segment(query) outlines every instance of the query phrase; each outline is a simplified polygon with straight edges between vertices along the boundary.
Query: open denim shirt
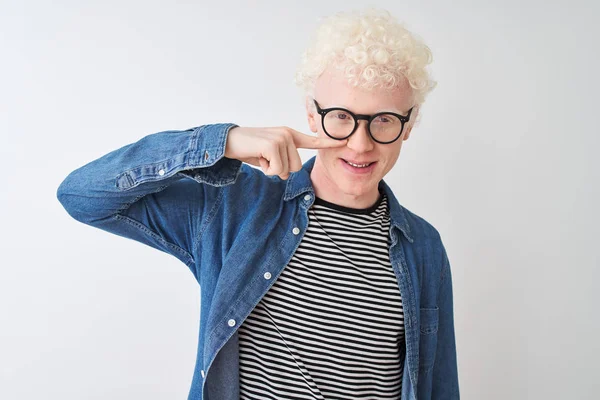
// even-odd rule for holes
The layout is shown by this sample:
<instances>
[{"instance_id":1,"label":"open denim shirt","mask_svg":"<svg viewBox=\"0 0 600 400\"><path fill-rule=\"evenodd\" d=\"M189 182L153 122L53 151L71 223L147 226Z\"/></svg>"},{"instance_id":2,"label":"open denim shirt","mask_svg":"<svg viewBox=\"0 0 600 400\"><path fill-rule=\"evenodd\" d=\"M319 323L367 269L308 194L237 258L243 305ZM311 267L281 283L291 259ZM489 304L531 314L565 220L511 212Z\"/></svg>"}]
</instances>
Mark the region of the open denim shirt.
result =
<instances>
[{"instance_id":1,"label":"open denim shirt","mask_svg":"<svg viewBox=\"0 0 600 400\"><path fill-rule=\"evenodd\" d=\"M316 157L309 159L300 171L291 173L287 180L265 175L259 170L237 160L223 157L229 129L239 126L232 123L218 123L182 130L172 130L153 133L109 153L71 172L58 187L57 198L69 214L78 221L129 239L135 240L175 256L191 270L201 289L199 341L195 368L188 399L228 400L239 399L239 373L238 328L274 283L300 244L309 221L307 212L316 197L309 175ZM389 255L403 301L406 349L401 399L459 399L459 390L453 314L453 294L450 264L439 233L430 223L401 206L385 181L381 180L378 187L388 195L391 224Z\"/></svg>"}]
</instances>

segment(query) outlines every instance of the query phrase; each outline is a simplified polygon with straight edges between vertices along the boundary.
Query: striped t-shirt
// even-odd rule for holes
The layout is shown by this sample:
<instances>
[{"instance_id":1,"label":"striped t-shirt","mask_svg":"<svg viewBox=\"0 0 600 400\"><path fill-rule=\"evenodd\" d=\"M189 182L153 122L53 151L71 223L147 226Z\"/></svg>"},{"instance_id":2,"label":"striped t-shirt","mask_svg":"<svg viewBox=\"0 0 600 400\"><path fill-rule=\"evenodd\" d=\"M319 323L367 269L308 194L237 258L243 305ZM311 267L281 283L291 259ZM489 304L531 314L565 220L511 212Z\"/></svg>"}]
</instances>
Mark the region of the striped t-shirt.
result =
<instances>
[{"instance_id":1,"label":"striped t-shirt","mask_svg":"<svg viewBox=\"0 0 600 400\"><path fill-rule=\"evenodd\" d=\"M312 207L308 210L309 222L307 230L293 257L265 295L239 328L240 380L240 399L400 399L405 351L403 307L398 284L389 259L389 214L386 195L381 193L378 201L371 207L364 209L347 208L316 198Z\"/></svg>"}]
</instances>

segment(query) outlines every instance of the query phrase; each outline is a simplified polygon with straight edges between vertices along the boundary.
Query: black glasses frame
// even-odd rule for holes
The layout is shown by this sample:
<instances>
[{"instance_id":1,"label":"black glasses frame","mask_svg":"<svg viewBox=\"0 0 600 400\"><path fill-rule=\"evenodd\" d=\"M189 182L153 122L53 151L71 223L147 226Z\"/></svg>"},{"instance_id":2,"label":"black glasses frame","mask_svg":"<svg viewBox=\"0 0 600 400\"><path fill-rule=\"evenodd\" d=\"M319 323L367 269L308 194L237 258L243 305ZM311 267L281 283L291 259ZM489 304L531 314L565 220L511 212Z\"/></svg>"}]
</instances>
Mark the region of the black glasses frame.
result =
<instances>
[{"instance_id":1,"label":"black glasses frame","mask_svg":"<svg viewBox=\"0 0 600 400\"><path fill-rule=\"evenodd\" d=\"M373 115L357 114L354 113L349 110L339 107L335 107L323 109L321 108L315 99L313 100L318 112L321 116L323 131L331 138L337 140L344 140L351 136L357 130L358 126L359 120L364 120L368 121L367 130L371 138L377 143L386 144L392 143L399 139L403 132L405 123L409 121L411 113L414 107L411 107L406 116L392 112L381 112ZM327 113L334 110L339 110L349 113L354 119L355 125L350 134L343 138L334 137L327 132L325 128L325 117ZM385 114L389 114L395 116L401 121L401 128L397 137L390 141L381 141L376 139L372 133L370 126L373 120L377 117Z\"/></svg>"}]
</instances>

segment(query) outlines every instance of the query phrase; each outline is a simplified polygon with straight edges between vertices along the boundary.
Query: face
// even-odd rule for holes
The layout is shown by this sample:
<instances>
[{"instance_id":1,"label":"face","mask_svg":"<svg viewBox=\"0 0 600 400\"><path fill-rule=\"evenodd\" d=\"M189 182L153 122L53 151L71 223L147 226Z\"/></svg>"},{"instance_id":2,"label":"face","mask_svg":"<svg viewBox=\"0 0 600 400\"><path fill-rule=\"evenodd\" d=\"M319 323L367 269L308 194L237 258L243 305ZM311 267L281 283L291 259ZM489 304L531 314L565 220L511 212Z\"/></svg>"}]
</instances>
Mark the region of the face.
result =
<instances>
[{"instance_id":1,"label":"face","mask_svg":"<svg viewBox=\"0 0 600 400\"><path fill-rule=\"evenodd\" d=\"M374 141L369 134L366 120L360 120L357 129L348 139L347 145L335 148L319 149L311 177L317 196L333 202L359 208L367 207L376 201L379 195L377 187L380 181L393 167L399 156L403 141L408 138L418 111L416 106L412 112L409 120L405 125L401 137L393 143L383 144ZM383 111L391 111L403 115L408 115L408 111L413 105L412 91L407 81L392 91L367 91L363 89L351 87L343 77L343 73L331 68L325 71L316 82L314 97L321 108L340 107L346 108L354 113L371 115ZM310 129L321 137L328 137L323 130L320 115L311 106L312 98L308 97L306 104ZM346 161L361 165L372 163L367 168L357 168L350 165Z\"/></svg>"}]
</instances>

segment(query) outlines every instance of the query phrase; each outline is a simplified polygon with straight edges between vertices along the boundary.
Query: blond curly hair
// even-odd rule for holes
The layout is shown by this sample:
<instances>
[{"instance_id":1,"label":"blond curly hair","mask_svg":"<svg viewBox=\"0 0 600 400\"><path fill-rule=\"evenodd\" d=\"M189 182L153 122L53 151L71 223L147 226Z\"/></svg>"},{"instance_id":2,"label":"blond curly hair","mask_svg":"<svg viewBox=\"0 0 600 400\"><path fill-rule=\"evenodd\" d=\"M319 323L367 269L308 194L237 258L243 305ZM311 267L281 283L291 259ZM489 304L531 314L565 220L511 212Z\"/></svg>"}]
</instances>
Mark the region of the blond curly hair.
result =
<instances>
[{"instance_id":1,"label":"blond curly hair","mask_svg":"<svg viewBox=\"0 0 600 400\"><path fill-rule=\"evenodd\" d=\"M405 78L412 87L415 105L421 105L428 94L438 83L431 78L426 66L432 62L432 54L428 46L396 20L388 11L374 8L369 8L364 11L339 12L329 17L324 17L311 38L308 48L303 52L300 64L295 74L295 84L304 91L303 95L313 96L316 81L329 65L342 70L350 85L370 90L379 88L389 90L402 83Z\"/></svg>"}]
</instances>

